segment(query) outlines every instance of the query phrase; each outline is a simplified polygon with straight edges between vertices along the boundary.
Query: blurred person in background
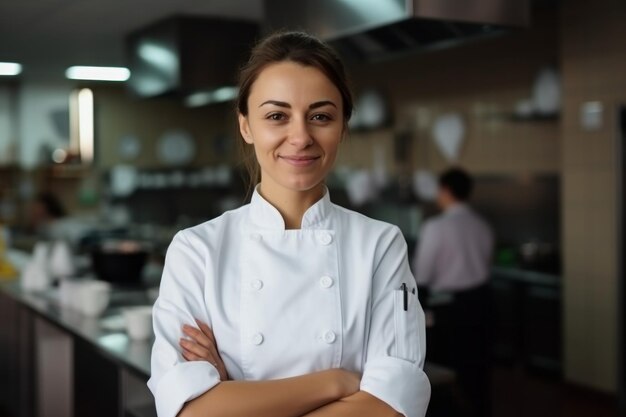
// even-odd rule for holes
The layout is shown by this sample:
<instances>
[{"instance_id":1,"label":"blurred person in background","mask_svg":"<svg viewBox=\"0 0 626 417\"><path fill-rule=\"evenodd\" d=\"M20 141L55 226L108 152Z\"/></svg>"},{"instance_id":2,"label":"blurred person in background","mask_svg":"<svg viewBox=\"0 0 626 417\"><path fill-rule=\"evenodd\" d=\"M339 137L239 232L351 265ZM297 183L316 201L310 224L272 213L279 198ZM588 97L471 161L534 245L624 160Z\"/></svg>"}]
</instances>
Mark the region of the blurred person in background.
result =
<instances>
[{"instance_id":1,"label":"blurred person in background","mask_svg":"<svg viewBox=\"0 0 626 417\"><path fill-rule=\"evenodd\" d=\"M464 409L468 416L485 417L491 414L490 398L491 298L489 280L494 240L490 226L467 205L473 189L473 180L463 169L453 168L440 175L437 203L442 213L424 224L414 259L414 269L418 286L425 288L429 294L433 324L428 336L428 350L431 361L450 367L456 372Z\"/></svg>"}]
</instances>

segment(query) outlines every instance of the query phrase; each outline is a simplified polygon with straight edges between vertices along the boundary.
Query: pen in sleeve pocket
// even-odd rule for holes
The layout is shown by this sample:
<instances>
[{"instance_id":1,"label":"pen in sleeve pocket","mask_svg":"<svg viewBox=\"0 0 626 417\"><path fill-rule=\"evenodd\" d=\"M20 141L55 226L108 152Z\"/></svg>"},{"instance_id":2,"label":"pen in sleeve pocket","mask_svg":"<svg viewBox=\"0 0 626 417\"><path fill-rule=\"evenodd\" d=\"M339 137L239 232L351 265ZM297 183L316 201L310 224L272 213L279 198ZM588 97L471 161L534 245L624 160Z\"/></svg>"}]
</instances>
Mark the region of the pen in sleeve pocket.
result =
<instances>
[{"instance_id":1,"label":"pen in sleeve pocket","mask_svg":"<svg viewBox=\"0 0 626 417\"><path fill-rule=\"evenodd\" d=\"M407 286L404 282L401 286L401 290L403 291L403 303L404 311L408 311L408 291Z\"/></svg>"}]
</instances>

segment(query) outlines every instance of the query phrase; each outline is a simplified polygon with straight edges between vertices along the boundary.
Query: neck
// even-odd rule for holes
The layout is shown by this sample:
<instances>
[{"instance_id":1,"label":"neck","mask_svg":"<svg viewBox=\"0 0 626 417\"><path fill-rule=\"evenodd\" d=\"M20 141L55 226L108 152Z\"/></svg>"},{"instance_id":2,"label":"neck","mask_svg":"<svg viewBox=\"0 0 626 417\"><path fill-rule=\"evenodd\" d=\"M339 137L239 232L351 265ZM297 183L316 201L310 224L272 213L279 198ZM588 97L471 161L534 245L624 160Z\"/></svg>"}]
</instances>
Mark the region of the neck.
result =
<instances>
[{"instance_id":1,"label":"neck","mask_svg":"<svg viewBox=\"0 0 626 417\"><path fill-rule=\"evenodd\" d=\"M462 204L462 202L458 200L452 199L445 201L442 205L443 212L453 208L458 206Z\"/></svg>"},{"instance_id":2,"label":"neck","mask_svg":"<svg viewBox=\"0 0 626 417\"><path fill-rule=\"evenodd\" d=\"M289 190L272 183L262 181L258 190L262 197L274 206L279 212L283 218L286 229L300 229L304 214L309 208L323 197L325 186L321 183L309 190L303 191L299 191Z\"/></svg>"}]
</instances>

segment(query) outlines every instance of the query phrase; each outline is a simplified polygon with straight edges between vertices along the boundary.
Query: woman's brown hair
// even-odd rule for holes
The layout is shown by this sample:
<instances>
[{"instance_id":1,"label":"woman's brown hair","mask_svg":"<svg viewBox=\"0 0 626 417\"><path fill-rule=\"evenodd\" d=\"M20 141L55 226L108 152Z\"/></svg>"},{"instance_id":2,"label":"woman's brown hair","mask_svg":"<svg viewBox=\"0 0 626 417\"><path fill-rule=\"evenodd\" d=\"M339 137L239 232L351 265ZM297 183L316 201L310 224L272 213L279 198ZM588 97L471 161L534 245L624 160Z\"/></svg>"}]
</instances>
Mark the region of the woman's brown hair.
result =
<instances>
[{"instance_id":1,"label":"woman's brown hair","mask_svg":"<svg viewBox=\"0 0 626 417\"><path fill-rule=\"evenodd\" d=\"M239 90L236 105L237 112L245 116L248 116L248 100L252 86L262 71L269 65L280 62L289 61L318 69L334 84L339 91L342 98L344 125L346 129L353 110L353 99L344 67L339 57L332 48L315 37L302 32L279 32L270 35L261 40L252 50L248 61L241 70L239 76ZM245 143L242 138L239 143L242 160L248 174L249 192L260 180L260 169L253 148Z\"/></svg>"}]
</instances>

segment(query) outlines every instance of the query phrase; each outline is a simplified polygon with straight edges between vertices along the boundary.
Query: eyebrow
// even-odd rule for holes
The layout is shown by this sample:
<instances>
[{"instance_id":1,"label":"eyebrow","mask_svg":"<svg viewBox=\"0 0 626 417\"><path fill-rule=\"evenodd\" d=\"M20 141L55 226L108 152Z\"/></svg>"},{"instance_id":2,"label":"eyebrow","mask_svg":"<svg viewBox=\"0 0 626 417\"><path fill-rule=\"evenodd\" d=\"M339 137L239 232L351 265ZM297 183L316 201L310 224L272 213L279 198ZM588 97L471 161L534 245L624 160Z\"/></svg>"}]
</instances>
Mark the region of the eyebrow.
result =
<instances>
[{"instance_id":1,"label":"eyebrow","mask_svg":"<svg viewBox=\"0 0 626 417\"><path fill-rule=\"evenodd\" d=\"M336 108L338 107L332 101L328 100L325 100L321 101L315 102L310 105L309 104L309 109L314 109L328 105L330 105ZM264 102L258 107L261 107L267 104L275 105L275 106L287 108L291 108L291 105L289 103L280 101L272 100L268 100Z\"/></svg>"}]
</instances>

